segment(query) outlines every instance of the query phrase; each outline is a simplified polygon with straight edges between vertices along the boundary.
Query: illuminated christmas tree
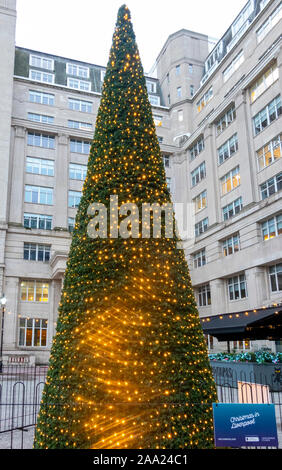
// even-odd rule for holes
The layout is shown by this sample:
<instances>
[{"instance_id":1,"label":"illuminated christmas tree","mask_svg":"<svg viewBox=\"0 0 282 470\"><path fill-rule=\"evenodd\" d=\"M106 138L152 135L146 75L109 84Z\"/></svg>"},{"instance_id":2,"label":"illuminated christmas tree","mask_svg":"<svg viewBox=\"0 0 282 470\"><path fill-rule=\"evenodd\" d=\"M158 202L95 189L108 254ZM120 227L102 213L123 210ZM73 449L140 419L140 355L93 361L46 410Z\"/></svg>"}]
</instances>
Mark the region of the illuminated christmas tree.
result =
<instances>
[{"instance_id":1,"label":"illuminated christmas tree","mask_svg":"<svg viewBox=\"0 0 282 470\"><path fill-rule=\"evenodd\" d=\"M122 5L119 11L107 68L83 192L77 215L65 276L56 332L53 342L49 368L40 409L34 444L34 448L207 448L213 446L212 412L211 403L216 401L216 392L188 269L183 250L178 248L174 224L171 238L162 230L160 237L152 236L150 227L152 213L144 226L136 213L126 220L127 210L118 215L114 206L112 218L104 214L97 226L92 221L97 214L90 204L99 202L107 208L118 198L118 207L133 202L141 213L144 203L165 205L171 201L147 92L146 84L128 8ZM118 234L115 223L127 223L130 236L126 238ZM88 229L94 225L96 230L106 229L107 237L92 238ZM165 220L163 216L161 222L164 229Z\"/></svg>"}]
</instances>

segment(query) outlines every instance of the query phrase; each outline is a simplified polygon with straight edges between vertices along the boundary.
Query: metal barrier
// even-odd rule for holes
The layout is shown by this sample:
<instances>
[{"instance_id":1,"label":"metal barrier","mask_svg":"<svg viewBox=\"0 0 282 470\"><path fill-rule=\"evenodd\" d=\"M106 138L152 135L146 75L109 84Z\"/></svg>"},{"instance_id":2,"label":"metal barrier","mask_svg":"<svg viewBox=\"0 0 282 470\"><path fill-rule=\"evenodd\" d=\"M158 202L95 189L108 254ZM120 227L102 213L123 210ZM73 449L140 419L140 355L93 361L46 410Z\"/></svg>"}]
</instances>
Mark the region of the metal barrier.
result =
<instances>
[{"instance_id":1,"label":"metal barrier","mask_svg":"<svg viewBox=\"0 0 282 470\"><path fill-rule=\"evenodd\" d=\"M33 444L33 437L40 405L41 397L46 378L48 366L46 365L39 366L17 365L8 365L3 368L3 372L0 375L0 449L24 449L32 448ZM271 403L275 405L275 409L279 443L279 448L282 448L282 392L275 391L265 383L266 381L264 377L244 374L233 375L232 380L222 377L222 374L217 375L214 370L214 376L217 386L218 402L223 403Z\"/></svg>"}]
</instances>

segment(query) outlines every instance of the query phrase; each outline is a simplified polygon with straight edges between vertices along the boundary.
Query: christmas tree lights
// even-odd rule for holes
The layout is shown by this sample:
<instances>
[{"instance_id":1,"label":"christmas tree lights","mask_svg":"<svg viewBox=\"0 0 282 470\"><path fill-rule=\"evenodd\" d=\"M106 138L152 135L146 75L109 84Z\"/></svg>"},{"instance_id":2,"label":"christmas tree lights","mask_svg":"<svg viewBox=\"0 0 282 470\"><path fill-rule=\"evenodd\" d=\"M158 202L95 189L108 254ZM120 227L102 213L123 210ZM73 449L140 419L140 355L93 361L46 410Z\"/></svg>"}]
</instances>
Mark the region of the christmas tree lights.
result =
<instances>
[{"instance_id":1,"label":"christmas tree lights","mask_svg":"<svg viewBox=\"0 0 282 470\"><path fill-rule=\"evenodd\" d=\"M211 405L216 399L216 392L184 252L177 248L178 240L173 222L173 238L167 238L163 229L161 237L149 237L151 215L142 228L140 220L134 219L135 235L122 239L118 230L122 223L123 216L114 209L112 218L105 218L108 237L89 238L87 230L93 216L89 207L94 203L100 203L108 208L115 195L118 209L125 203L134 203L142 214L142 204L171 204L164 167L147 92L146 84L128 8L124 5L119 10L109 58L83 192L77 214L64 282L56 333L53 340L50 363L39 414L34 443L34 448L90 448L94 449L121 448L208 448L213 446L212 413Z\"/></svg>"}]
</instances>

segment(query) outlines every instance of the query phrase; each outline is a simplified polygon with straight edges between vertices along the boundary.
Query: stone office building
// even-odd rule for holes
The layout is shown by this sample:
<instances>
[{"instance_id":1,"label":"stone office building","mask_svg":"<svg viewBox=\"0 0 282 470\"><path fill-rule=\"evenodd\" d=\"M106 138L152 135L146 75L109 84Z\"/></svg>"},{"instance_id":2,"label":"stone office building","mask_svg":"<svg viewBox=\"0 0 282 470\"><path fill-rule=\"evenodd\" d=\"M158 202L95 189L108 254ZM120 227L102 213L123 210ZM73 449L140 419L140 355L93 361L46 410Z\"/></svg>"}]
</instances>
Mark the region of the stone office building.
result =
<instances>
[{"instance_id":1,"label":"stone office building","mask_svg":"<svg viewBox=\"0 0 282 470\"><path fill-rule=\"evenodd\" d=\"M282 176L281 153L282 121L281 117L282 63L282 2L278 0L249 0L222 37L211 50L208 36L183 29L169 36L156 60L154 74L145 77L170 189L174 202L195 203L195 239L184 243L196 297L203 326L218 314L234 317L264 307L282 305L282 206L281 202ZM4 361L47 362L53 335L56 327L57 310L76 211L80 198L100 99L105 67L15 46L16 0L0 0L0 45L5 66L0 68L0 198L0 294L4 292L6 299L3 351ZM236 349L255 349L264 345L275 351L281 344L269 339L264 341L234 341L231 346ZM227 345L208 335L207 340L211 351L225 349Z\"/></svg>"}]
</instances>

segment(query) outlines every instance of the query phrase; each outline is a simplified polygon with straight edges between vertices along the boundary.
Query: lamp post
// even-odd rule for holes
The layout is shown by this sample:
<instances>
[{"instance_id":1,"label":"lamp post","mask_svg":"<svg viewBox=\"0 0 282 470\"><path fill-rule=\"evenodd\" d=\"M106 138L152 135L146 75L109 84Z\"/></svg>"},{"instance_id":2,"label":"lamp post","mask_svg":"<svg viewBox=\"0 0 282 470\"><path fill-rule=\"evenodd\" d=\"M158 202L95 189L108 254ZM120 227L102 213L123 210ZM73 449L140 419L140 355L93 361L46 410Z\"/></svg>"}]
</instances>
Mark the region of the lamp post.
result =
<instances>
[{"instance_id":1,"label":"lamp post","mask_svg":"<svg viewBox=\"0 0 282 470\"><path fill-rule=\"evenodd\" d=\"M4 324L5 308L7 300L4 294L0 300L1 305L2 309L2 314L1 333L1 338L0 357L0 373L4 372L3 371L3 338L4 328Z\"/></svg>"}]
</instances>

